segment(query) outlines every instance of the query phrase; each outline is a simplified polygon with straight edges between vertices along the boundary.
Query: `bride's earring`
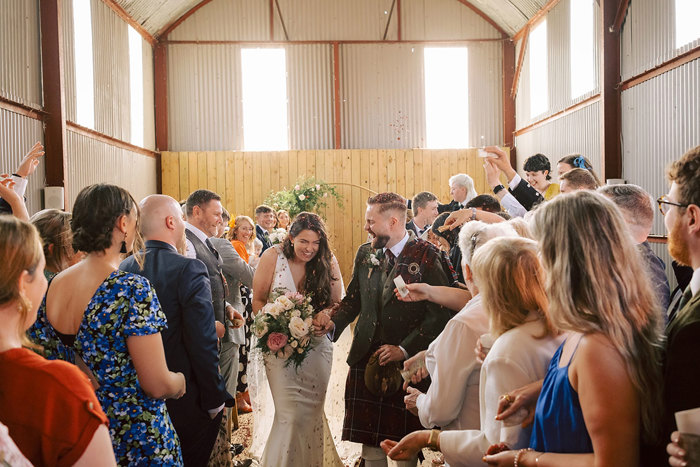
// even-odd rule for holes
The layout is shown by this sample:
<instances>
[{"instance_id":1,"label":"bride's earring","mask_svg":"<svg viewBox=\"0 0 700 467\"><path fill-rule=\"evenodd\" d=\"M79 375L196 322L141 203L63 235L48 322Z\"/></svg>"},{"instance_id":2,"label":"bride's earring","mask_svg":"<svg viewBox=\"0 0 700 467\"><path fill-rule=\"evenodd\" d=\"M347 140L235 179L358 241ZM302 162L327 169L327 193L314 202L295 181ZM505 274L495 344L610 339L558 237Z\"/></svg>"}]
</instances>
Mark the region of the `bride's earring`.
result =
<instances>
[{"instance_id":1,"label":"bride's earring","mask_svg":"<svg viewBox=\"0 0 700 467\"><path fill-rule=\"evenodd\" d=\"M126 239L127 235L125 231L124 238L125 239L121 242L120 253L122 254L126 254L127 252L126 243Z\"/></svg>"}]
</instances>

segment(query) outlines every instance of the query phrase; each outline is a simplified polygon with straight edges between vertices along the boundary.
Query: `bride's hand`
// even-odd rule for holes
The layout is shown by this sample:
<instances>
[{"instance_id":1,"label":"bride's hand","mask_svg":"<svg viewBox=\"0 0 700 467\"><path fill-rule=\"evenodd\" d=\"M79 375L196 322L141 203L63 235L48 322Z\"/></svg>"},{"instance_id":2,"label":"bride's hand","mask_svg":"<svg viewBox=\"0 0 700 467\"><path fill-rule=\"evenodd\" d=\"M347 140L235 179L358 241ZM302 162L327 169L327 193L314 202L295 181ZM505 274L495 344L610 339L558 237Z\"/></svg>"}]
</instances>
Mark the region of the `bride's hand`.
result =
<instances>
[{"instance_id":1,"label":"bride's hand","mask_svg":"<svg viewBox=\"0 0 700 467\"><path fill-rule=\"evenodd\" d=\"M413 459L422 448L427 447L430 434L430 430L421 430L419 431L415 431L407 435L398 442L390 440L385 440L381 442L380 446L391 460L408 460Z\"/></svg>"}]
</instances>

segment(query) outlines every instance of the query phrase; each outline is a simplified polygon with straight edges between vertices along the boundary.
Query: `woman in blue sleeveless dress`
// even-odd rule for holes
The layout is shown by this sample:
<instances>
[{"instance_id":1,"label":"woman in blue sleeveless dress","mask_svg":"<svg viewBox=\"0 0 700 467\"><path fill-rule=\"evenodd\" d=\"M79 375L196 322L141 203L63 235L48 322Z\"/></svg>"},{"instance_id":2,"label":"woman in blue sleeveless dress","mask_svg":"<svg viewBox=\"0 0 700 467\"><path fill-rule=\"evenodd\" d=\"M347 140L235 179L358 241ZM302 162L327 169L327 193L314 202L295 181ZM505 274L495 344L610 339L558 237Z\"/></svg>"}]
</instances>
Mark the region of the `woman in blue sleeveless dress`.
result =
<instances>
[{"instance_id":1,"label":"woman in blue sleeveless dress","mask_svg":"<svg viewBox=\"0 0 700 467\"><path fill-rule=\"evenodd\" d=\"M144 277L117 270L122 254L132 249L138 232L138 212L136 204L129 193L117 186L100 184L88 187L81 191L76 200L71 221L74 249L88 253L84 260L60 273L52 279L34 325L29 331L30 339L44 347L47 358L68 360L75 363L90 375L96 387L96 394L109 420L109 429L117 462L121 465L182 465L179 440L167 412L164 399L181 397L186 390L183 374L168 372L160 332L168 325L154 290Z\"/></svg>"},{"instance_id":2,"label":"woman in blue sleeveless dress","mask_svg":"<svg viewBox=\"0 0 700 467\"><path fill-rule=\"evenodd\" d=\"M509 466L515 465L544 467L557 465L640 466L640 440L654 440L657 430L661 404L660 384L661 316L647 273L625 225L623 215L612 202L597 193L582 191L572 194L559 196L541 207L535 214L533 231L539 242L542 263L548 275L547 289L550 302L550 314L556 326L570 333L552 359L537 402L530 448L517 451L506 451L484 457L488 465ZM522 389L501 396L504 407L514 399L527 400L526 390Z\"/></svg>"}]
</instances>

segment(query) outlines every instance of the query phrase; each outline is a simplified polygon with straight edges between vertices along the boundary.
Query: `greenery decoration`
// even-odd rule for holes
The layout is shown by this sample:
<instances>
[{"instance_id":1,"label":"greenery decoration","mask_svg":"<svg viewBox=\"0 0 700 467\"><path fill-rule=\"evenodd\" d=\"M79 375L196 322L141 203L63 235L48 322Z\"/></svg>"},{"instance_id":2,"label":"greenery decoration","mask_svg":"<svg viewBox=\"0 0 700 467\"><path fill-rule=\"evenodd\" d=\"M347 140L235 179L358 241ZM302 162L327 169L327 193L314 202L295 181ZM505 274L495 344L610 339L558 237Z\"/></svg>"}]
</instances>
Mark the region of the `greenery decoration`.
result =
<instances>
[{"instance_id":1,"label":"greenery decoration","mask_svg":"<svg viewBox=\"0 0 700 467\"><path fill-rule=\"evenodd\" d=\"M318 213L319 210L326 207L330 198L334 198L339 206L342 207L342 196L337 192L333 186L327 183L316 179L312 177L306 178L301 177L291 189L284 188L283 190L271 194L266 198L265 203L277 210L283 209L287 211L292 219L301 212L314 212Z\"/></svg>"}]
</instances>

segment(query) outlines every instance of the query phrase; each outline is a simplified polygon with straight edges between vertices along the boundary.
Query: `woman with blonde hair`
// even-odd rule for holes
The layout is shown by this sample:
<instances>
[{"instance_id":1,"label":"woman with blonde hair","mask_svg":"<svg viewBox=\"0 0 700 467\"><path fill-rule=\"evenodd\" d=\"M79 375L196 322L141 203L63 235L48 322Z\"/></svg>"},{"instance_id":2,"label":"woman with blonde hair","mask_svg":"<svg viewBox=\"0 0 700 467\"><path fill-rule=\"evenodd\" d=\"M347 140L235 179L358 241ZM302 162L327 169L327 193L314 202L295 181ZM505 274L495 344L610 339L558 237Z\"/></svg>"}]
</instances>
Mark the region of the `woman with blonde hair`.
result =
<instances>
[{"instance_id":1,"label":"woman with blonde hair","mask_svg":"<svg viewBox=\"0 0 700 467\"><path fill-rule=\"evenodd\" d=\"M47 282L43 274L45 262L39 235L34 227L11 216L0 216L0 281L0 422L8 427L10 436L27 459L36 465L57 465L114 466L115 462L105 415L88 380L77 367L66 362L48 361L26 347L32 347L25 334L36 318L37 309L46 290Z\"/></svg>"},{"instance_id":2,"label":"woman with blonde hair","mask_svg":"<svg viewBox=\"0 0 700 467\"><path fill-rule=\"evenodd\" d=\"M404 459L416 454L418 449L429 446L440 450L451 467L481 465L483 455L492 444L501 443L516 448L528 446L530 430L521 426L522 420L510 420L506 424L495 420L499 395L542 378L549 362L562 339L552 324L547 313L548 304L544 288L544 275L537 256L537 244L532 240L515 237L500 237L490 240L476 251L472 259L473 276L482 299L482 304L489 318L491 336L496 339L481 368L479 380L480 429L444 431L432 430L411 433L398 443L387 440L381 444L392 459ZM460 234L460 244L479 241L472 236L463 239Z\"/></svg>"},{"instance_id":3,"label":"woman with blonde hair","mask_svg":"<svg viewBox=\"0 0 700 467\"><path fill-rule=\"evenodd\" d=\"M570 334L552 359L537 402L530 448L486 456L485 460L489 465L510 466L515 465L545 467L559 465L638 466L640 441L656 439L661 403L661 376L660 371L661 325L657 302L642 261L627 231L622 214L612 202L597 193L583 191L559 196L536 211L533 232L539 242L542 262L547 274L547 286L551 317L555 325ZM502 395L501 407L523 405L538 391L522 389Z\"/></svg>"},{"instance_id":4,"label":"woman with blonde hair","mask_svg":"<svg viewBox=\"0 0 700 467\"><path fill-rule=\"evenodd\" d=\"M43 242L44 255L46 259L45 275L48 281L61 271L74 264L81 255L74 251L72 245L72 233L70 225L71 213L55 209L46 209L36 213L31 217L30 221L38 230Z\"/></svg>"}]
</instances>

